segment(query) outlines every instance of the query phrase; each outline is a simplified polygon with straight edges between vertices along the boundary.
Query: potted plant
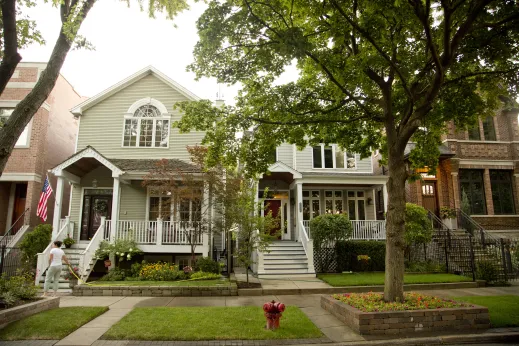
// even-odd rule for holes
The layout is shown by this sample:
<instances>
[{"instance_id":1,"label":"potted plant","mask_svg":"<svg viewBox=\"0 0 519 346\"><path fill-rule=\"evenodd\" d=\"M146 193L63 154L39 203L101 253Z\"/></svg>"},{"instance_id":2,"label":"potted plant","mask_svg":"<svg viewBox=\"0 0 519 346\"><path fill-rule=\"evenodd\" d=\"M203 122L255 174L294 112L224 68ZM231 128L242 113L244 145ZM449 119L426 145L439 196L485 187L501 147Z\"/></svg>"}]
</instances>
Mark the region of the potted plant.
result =
<instances>
[{"instance_id":1,"label":"potted plant","mask_svg":"<svg viewBox=\"0 0 519 346\"><path fill-rule=\"evenodd\" d=\"M69 281L69 287L72 288L78 284L78 277L80 276L79 269L78 267L69 267L69 271L66 273L65 278L65 279Z\"/></svg>"},{"instance_id":2,"label":"potted plant","mask_svg":"<svg viewBox=\"0 0 519 346\"><path fill-rule=\"evenodd\" d=\"M75 240L74 239L69 236L71 235L67 235L67 237L63 240L63 244L64 244L66 248L71 248L71 247L75 242Z\"/></svg>"},{"instance_id":3,"label":"potted plant","mask_svg":"<svg viewBox=\"0 0 519 346\"><path fill-rule=\"evenodd\" d=\"M440 215L443 220L443 222L450 230L454 230L457 229L457 225L456 210L452 208L443 206L445 207L440 207Z\"/></svg>"}]
</instances>

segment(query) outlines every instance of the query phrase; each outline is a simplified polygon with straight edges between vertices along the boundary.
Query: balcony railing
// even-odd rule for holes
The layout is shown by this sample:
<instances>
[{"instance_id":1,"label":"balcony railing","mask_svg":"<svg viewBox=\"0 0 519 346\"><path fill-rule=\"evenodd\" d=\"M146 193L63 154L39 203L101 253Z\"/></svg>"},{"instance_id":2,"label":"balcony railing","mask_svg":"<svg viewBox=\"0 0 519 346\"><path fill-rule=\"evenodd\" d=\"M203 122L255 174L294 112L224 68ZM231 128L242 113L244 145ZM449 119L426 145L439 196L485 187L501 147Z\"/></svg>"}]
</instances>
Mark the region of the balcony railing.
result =
<instances>
[{"instance_id":1,"label":"balcony railing","mask_svg":"<svg viewBox=\"0 0 519 346\"><path fill-rule=\"evenodd\" d=\"M108 240L115 234L115 239L134 239L138 244L149 245L190 245L190 239L193 239L193 243L199 245L203 244L203 233L200 222L181 221L165 221L159 220L155 221L125 220L118 221L116 230L112 234L113 222L110 220L106 220L106 225L104 233L104 239Z\"/></svg>"},{"instance_id":2,"label":"balcony railing","mask_svg":"<svg viewBox=\"0 0 519 346\"><path fill-rule=\"evenodd\" d=\"M350 239L355 240L386 240L386 220L353 220L351 221L353 229L352 235ZM311 234L310 221L307 220L303 221L303 225L309 238L312 238Z\"/></svg>"}]
</instances>

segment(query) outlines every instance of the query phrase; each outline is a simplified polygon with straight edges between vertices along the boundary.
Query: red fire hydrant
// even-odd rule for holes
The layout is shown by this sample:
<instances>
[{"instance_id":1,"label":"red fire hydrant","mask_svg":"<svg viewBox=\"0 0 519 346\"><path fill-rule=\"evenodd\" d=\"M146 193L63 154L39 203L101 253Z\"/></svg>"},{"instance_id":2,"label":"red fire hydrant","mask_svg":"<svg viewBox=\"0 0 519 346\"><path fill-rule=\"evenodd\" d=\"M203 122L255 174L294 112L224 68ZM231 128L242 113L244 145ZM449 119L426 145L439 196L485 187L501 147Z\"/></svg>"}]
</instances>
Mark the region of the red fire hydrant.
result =
<instances>
[{"instance_id":1,"label":"red fire hydrant","mask_svg":"<svg viewBox=\"0 0 519 346\"><path fill-rule=\"evenodd\" d=\"M285 309L285 305L282 303L273 301L266 303L263 306L264 314L266 318L266 329L274 330L279 328L279 320L282 315Z\"/></svg>"}]
</instances>

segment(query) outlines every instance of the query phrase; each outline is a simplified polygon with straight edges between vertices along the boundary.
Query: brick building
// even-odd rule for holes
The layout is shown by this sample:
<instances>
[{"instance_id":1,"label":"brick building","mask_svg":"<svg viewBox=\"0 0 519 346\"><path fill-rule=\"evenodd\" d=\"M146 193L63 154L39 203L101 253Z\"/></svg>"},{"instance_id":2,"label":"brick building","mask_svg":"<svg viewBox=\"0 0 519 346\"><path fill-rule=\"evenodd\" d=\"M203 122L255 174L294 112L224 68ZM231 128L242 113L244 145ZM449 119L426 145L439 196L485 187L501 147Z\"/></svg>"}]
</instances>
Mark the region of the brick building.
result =
<instances>
[{"instance_id":1,"label":"brick building","mask_svg":"<svg viewBox=\"0 0 519 346\"><path fill-rule=\"evenodd\" d=\"M505 236L519 233L519 138L518 109L497 111L495 116L478 120L478 125L469 130L459 129L452 122L447 125L447 132L442 139L443 144L440 148L441 155L436 175L430 176L423 170L421 180L407 184L407 197L408 201L421 205L439 215L440 207L461 208L464 194L470 206L470 216L487 230ZM411 150L414 144L410 143L407 148L407 153Z\"/></svg>"},{"instance_id":2,"label":"brick building","mask_svg":"<svg viewBox=\"0 0 519 346\"><path fill-rule=\"evenodd\" d=\"M41 221L36 215L36 209L47 171L74 153L75 149L78 126L78 122L68 110L81 102L81 98L67 80L60 75L54 88L48 98L34 116L18 140L5 169L0 178L0 236L12 227L17 228L24 224L32 226L38 225ZM45 67L46 63L30 63L21 62L18 66L6 88L0 96L0 116L4 122L9 117L16 105L31 91ZM46 223L52 223L55 200L51 195L48 204L48 219ZM62 205L63 210L68 212L68 197ZM56 183L55 177L50 176L51 184L55 190ZM26 209L30 210L21 218ZM67 185L65 193L70 193Z\"/></svg>"}]
</instances>

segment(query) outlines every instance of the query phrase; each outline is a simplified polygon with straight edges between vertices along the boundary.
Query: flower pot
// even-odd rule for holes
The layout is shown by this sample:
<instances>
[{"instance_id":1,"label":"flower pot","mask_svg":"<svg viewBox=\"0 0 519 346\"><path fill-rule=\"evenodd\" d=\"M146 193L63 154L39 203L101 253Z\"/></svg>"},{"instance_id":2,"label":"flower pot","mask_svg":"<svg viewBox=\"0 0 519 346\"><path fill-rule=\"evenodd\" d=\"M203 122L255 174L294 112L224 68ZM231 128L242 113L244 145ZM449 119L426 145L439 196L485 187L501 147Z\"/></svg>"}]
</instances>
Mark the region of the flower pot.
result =
<instances>
[{"instance_id":1,"label":"flower pot","mask_svg":"<svg viewBox=\"0 0 519 346\"><path fill-rule=\"evenodd\" d=\"M111 260L105 260L104 263L105 267L110 267L112 263L111 264Z\"/></svg>"},{"instance_id":2,"label":"flower pot","mask_svg":"<svg viewBox=\"0 0 519 346\"><path fill-rule=\"evenodd\" d=\"M69 248L71 248L72 244L63 244L66 246L64 247L68 249Z\"/></svg>"}]
</instances>

